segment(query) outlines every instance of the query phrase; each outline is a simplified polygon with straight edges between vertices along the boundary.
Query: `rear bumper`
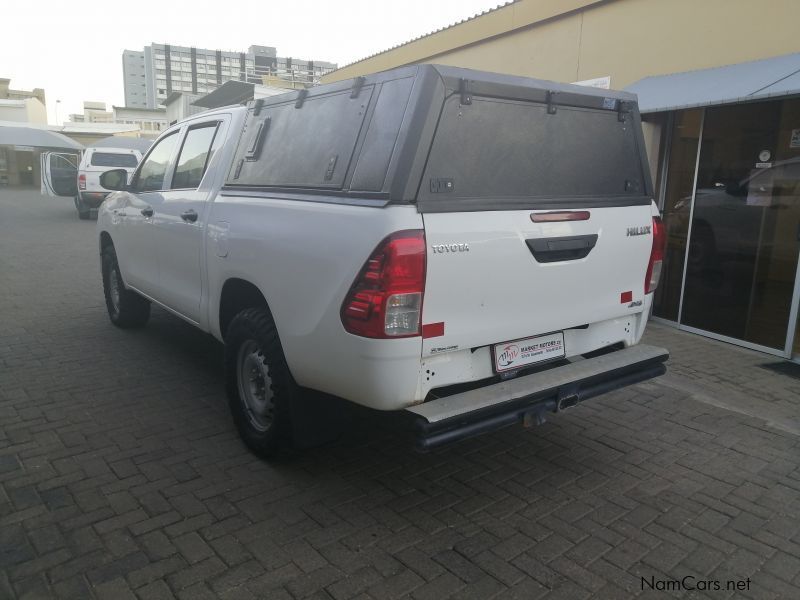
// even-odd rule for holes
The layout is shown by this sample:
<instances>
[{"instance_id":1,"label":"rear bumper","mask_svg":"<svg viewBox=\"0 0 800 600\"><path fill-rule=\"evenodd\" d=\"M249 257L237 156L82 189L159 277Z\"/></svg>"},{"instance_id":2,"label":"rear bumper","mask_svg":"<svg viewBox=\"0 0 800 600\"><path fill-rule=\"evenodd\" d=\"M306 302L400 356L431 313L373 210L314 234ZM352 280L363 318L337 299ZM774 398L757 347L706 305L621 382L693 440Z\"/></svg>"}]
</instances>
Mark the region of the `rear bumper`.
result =
<instances>
[{"instance_id":1,"label":"rear bumper","mask_svg":"<svg viewBox=\"0 0 800 600\"><path fill-rule=\"evenodd\" d=\"M637 345L625 349L500 383L434 400L406 409L415 418L416 448L423 452L444 444L482 434L519 422L527 425L542 423L546 412L557 412L604 393L656 377L666 372L665 362L670 356L666 349L645 345Z\"/></svg>"},{"instance_id":2,"label":"rear bumper","mask_svg":"<svg viewBox=\"0 0 800 600\"><path fill-rule=\"evenodd\" d=\"M82 191L79 192L81 201L86 207L91 208L98 208L110 192L90 192Z\"/></svg>"}]
</instances>

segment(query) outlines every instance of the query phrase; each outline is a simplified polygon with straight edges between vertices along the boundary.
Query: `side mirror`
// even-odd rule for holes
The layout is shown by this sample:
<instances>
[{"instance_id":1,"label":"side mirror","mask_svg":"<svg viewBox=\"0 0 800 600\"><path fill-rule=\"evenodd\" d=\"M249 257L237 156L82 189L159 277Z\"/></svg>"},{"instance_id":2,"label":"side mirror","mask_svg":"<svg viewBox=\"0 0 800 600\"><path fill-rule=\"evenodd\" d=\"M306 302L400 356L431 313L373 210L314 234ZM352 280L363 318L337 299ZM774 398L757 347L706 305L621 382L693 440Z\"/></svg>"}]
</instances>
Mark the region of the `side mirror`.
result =
<instances>
[{"instance_id":1,"label":"side mirror","mask_svg":"<svg viewBox=\"0 0 800 600\"><path fill-rule=\"evenodd\" d=\"M124 169L115 169L106 171L100 175L100 183L103 188L115 191L123 190L127 188L128 172Z\"/></svg>"}]
</instances>

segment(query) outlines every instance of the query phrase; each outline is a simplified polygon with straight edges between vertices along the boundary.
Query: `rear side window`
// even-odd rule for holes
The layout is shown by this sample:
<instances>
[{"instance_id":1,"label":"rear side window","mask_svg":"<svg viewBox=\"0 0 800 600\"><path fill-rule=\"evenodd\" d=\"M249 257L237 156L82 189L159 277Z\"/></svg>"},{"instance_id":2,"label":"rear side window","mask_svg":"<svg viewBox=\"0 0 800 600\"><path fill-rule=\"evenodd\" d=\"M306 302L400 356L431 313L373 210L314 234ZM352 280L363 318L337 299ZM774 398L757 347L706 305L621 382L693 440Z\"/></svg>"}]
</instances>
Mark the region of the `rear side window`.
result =
<instances>
[{"instance_id":1,"label":"rear side window","mask_svg":"<svg viewBox=\"0 0 800 600\"><path fill-rule=\"evenodd\" d=\"M257 118L250 115L227 184L235 185L341 189L345 178L366 113L374 86L365 86L356 97L351 97L351 90L314 96L312 90L305 99L264 107Z\"/></svg>"},{"instance_id":2,"label":"rear side window","mask_svg":"<svg viewBox=\"0 0 800 600\"><path fill-rule=\"evenodd\" d=\"M135 155L129 154L102 152L93 152L91 156L91 165L94 166L118 168L134 168L138 165L138 160Z\"/></svg>"},{"instance_id":3,"label":"rear side window","mask_svg":"<svg viewBox=\"0 0 800 600\"><path fill-rule=\"evenodd\" d=\"M558 106L554 115L549 113L546 105L531 102L474 97L471 105L461 106L458 96L452 96L446 102L433 142L426 173L420 188L420 199L426 200L431 209L441 200L481 201L481 209L490 210L492 204L513 206L551 204L553 200L600 198L612 205L620 197L640 197L646 193L644 177L634 124L629 114L621 122L617 111L565 106Z\"/></svg>"},{"instance_id":4,"label":"rear side window","mask_svg":"<svg viewBox=\"0 0 800 600\"><path fill-rule=\"evenodd\" d=\"M200 184L207 165L211 157L211 148L218 126L218 121L204 124L189 129L180 152L172 183L172 189L182 189L197 188Z\"/></svg>"}]
</instances>

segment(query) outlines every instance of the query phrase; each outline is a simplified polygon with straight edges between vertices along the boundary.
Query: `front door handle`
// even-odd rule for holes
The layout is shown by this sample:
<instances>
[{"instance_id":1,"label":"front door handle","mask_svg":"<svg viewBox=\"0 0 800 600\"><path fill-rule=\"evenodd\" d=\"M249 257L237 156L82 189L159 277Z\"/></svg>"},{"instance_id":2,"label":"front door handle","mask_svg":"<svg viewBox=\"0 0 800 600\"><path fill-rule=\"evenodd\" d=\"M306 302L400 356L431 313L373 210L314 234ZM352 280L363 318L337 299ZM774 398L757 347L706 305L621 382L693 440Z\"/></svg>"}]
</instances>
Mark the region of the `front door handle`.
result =
<instances>
[{"instance_id":1,"label":"front door handle","mask_svg":"<svg viewBox=\"0 0 800 600\"><path fill-rule=\"evenodd\" d=\"M197 212L191 209L181 213L181 217L184 221L193 223L197 221L198 216Z\"/></svg>"},{"instance_id":2,"label":"front door handle","mask_svg":"<svg viewBox=\"0 0 800 600\"><path fill-rule=\"evenodd\" d=\"M153 208L149 206L147 206L140 211L143 216L149 218L153 216L154 212Z\"/></svg>"}]
</instances>

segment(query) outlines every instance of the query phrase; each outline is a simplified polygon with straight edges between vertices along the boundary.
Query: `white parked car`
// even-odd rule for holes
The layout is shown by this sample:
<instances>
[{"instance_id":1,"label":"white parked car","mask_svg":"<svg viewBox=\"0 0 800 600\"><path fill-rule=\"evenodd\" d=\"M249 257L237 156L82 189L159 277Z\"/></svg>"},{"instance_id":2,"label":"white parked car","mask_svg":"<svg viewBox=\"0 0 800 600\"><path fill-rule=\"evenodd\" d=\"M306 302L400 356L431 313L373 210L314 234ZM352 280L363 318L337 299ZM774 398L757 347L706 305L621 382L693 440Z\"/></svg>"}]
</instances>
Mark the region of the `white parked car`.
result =
<instances>
[{"instance_id":1,"label":"white parked car","mask_svg":"<svg viewBox=\"0 0 800 600\"><path fill-rule=\"evenodd\" d=\"M408 67L195 115L171 127L157 140L128 184L126 171L112 170L102 175L101 184L115 190L100 207L97 230L107 308L112 322L121 327L144 326L153 302L224 342L228 400L239 432L252 451L270 456L325 416L335 397L378 410L399 412L412 420L419 450L518 423L540 423L548 412L566 409L586 399L664 373L667 350L640 344L661 266L664 232L652 195L637 105L633 95L427 64Z\"/></svg>"},{"instance_id":2,"label":"white parked car","mask_svg":"<svg viewBox=\"0 0 800 600\"><path fill-rule=\"evenodd\" d=\"M137 148L103 147L87 147L79 158L76 154L60 152L42 152L41 157L41 191L43 195L72 197L80 219L90 219L91 211L97 209L110 192L100 185L99 176L110 169L120 168L125 170L130 178L142 157L142 153Z\"/></svg>"},{"instance_id":3,"label":"white parked car","mask_svg":"<svg viewBox=\"0 0 800 600\"><path fill-rule=\"evenodd\" d=\"M99 180L101 174L110 169L121 168L125 169L129 176L132 175L142 157L142 153L134 149L104 147L96 148L90 147L85 150L78 168L78 193L75 198L75 206L81 219L89 219L92 209L97 209L110 192L102 187Z\"/></svg>"}]
</instances>

